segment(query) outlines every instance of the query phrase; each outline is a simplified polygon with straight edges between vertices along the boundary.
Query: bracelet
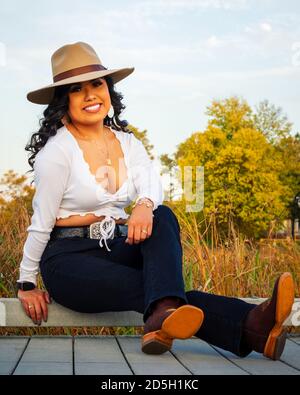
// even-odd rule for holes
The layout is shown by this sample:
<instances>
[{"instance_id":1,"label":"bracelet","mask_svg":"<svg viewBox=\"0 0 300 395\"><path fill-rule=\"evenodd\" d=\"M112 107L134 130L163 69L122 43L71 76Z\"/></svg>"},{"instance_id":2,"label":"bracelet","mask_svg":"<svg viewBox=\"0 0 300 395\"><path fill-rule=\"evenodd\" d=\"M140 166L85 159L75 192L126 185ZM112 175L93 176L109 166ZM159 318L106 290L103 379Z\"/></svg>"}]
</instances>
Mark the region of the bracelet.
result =
<instances>
[{"instance_id":1,"label":"bracelet","mask_svg":"<svg viewBox=\"0 0 300 395\"><path fill-rule=\"evenodd\" d=\"M137 205L147 204L146 205L147 207L151 207L153 210L154 204L151 199L144 197L145 198L141 198L137 199L137 200L133 206L133 208Z\"/></svg>"}]
</instances>

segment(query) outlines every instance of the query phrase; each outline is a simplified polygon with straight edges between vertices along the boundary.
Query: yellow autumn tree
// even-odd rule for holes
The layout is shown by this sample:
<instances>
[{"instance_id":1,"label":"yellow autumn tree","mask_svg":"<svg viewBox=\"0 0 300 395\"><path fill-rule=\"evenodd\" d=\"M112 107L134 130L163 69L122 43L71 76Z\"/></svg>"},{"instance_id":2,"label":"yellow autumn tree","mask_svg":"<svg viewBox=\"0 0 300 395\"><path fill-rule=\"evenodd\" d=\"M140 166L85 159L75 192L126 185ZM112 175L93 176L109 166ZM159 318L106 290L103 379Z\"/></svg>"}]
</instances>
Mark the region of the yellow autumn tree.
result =
<instances>
[{"instance_id":1,"label":"yellow autumn tree","mask_svg":"<svg viewBox=\"0 0 300 395\"><path fill-rule=\"evenodd\" d=\"M185 166L204 166L204 215L214 214L221 233L226 230L231 220L246 235L259 237L267 231L271 222L275 221L279 224L286 216L287 212L283 197L289 192L287 187L283 185L279 177L283 165L278 152L260 131L256 130L252 118L252 110L244 100L234 97L220 101L214 101L208 109L207 113L210 117L206 131L193 133L186 141L179 145L178 150L175 155L183 175Z\"/></svg>"}]
</instances>

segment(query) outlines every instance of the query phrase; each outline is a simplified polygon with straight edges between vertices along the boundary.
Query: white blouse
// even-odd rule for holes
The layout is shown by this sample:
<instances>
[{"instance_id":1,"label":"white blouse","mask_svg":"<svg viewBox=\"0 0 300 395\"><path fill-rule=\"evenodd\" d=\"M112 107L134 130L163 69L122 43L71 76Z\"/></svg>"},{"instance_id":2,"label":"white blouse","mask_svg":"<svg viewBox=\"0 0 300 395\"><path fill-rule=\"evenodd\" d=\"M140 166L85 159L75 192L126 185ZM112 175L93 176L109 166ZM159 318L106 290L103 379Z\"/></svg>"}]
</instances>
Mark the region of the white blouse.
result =
<instances>
[{"instance_id":1,"label":"white blouse","mask_svg":"<svg viewBox=\"0 0 300 395\"><path fill-rule=\"evenodd\" d=\"M160 176L141 141L136 138L134 134L116 130L109 127L119 141L122 149L127 170L127 177L119 189L113 194L102 187L91 172L88 164L83 156L83 152L76 139L66 127L63 126L57 130L56 136L51 136L35 157L34 172L35 193L32 201L33 213L31 220L31 225L27 228L28 236L23 248L23 257L21 261L19 270L20 274L18 281L30 281L36 285L36 277L39 271L39 263L44 250L50 238L50 234L58 218L65 218L76 214L82 216L91 213L97 216L105 216L102 222L107 222L109 233L104 229L99 244L101 248L103 238L107 249L106 239L110 238L113 233L116 219L122 218L126 219L130 216L124 210L131 202L142 197L149 197L154 203L154 210L164 201L164 193Z\"/></svg>"}]
</instances>

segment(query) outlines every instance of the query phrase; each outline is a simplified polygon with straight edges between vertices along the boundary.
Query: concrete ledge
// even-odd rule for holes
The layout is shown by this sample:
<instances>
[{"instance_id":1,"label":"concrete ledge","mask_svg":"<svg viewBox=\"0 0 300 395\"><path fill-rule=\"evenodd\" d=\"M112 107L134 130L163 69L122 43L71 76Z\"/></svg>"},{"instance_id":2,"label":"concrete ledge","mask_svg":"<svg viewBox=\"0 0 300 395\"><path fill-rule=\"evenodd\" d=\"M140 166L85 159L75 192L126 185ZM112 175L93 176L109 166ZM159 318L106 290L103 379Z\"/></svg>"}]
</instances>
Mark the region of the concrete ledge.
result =
<instances>
[{"instance_id":1,"label":"concrete ledge","mask_svg":"<svg viewBox=\"0 0 300 395\"><path fill-rule=\"evenodd\" d=\"M48 321L46 322L42 321L40 327L84 327L88 326L92 327L97 326L121 326L143 326L142 314L132 311L115 312L93 313L82 313L74 311L52 301L50 305L48 303ZM38 327L25 313L21 304L18 298L0 298L0 326L13 327Z\"/></svg>"},{"instance_id":2,"label":"concrete ledge","mask_svg":"<svg viewBox=\"0 0 300 395\"><path fill-rule=\"evenodd\" d=\"M69 309L52 301L52 304L48 305L48 322L42 321L40 327L92 327L99 326L114 327L143 326L143 314L133 311L114 312L92 313L80 313ZM25 313L21 304L18 298L0 298L0 327L38 327ZM300 326L300 299L295 299L292 312L284 324L286 326ZM265 298L240 298L249 303L259 304L266 300Z\"/></svg>"}]
</instances>

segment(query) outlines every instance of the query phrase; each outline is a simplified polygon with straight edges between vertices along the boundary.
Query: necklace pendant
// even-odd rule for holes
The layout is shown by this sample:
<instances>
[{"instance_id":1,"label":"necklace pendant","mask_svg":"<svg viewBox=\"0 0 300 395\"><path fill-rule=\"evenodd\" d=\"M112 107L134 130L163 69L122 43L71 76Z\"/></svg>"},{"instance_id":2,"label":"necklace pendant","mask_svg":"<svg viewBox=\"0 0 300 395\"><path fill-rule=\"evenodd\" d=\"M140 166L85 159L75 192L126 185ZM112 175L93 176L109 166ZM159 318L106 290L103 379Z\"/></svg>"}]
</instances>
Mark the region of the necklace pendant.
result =
<instances>
[{"instance_id":1,"label":"necklace pendant","mask_svg":"<svg viewBox=\"0 0 300 395\"><path fill-rule=\"evenodd\" d=\"M107 159L107 164L110 165L111 165L111 159Z\"/></svg>"}]
</instances>

